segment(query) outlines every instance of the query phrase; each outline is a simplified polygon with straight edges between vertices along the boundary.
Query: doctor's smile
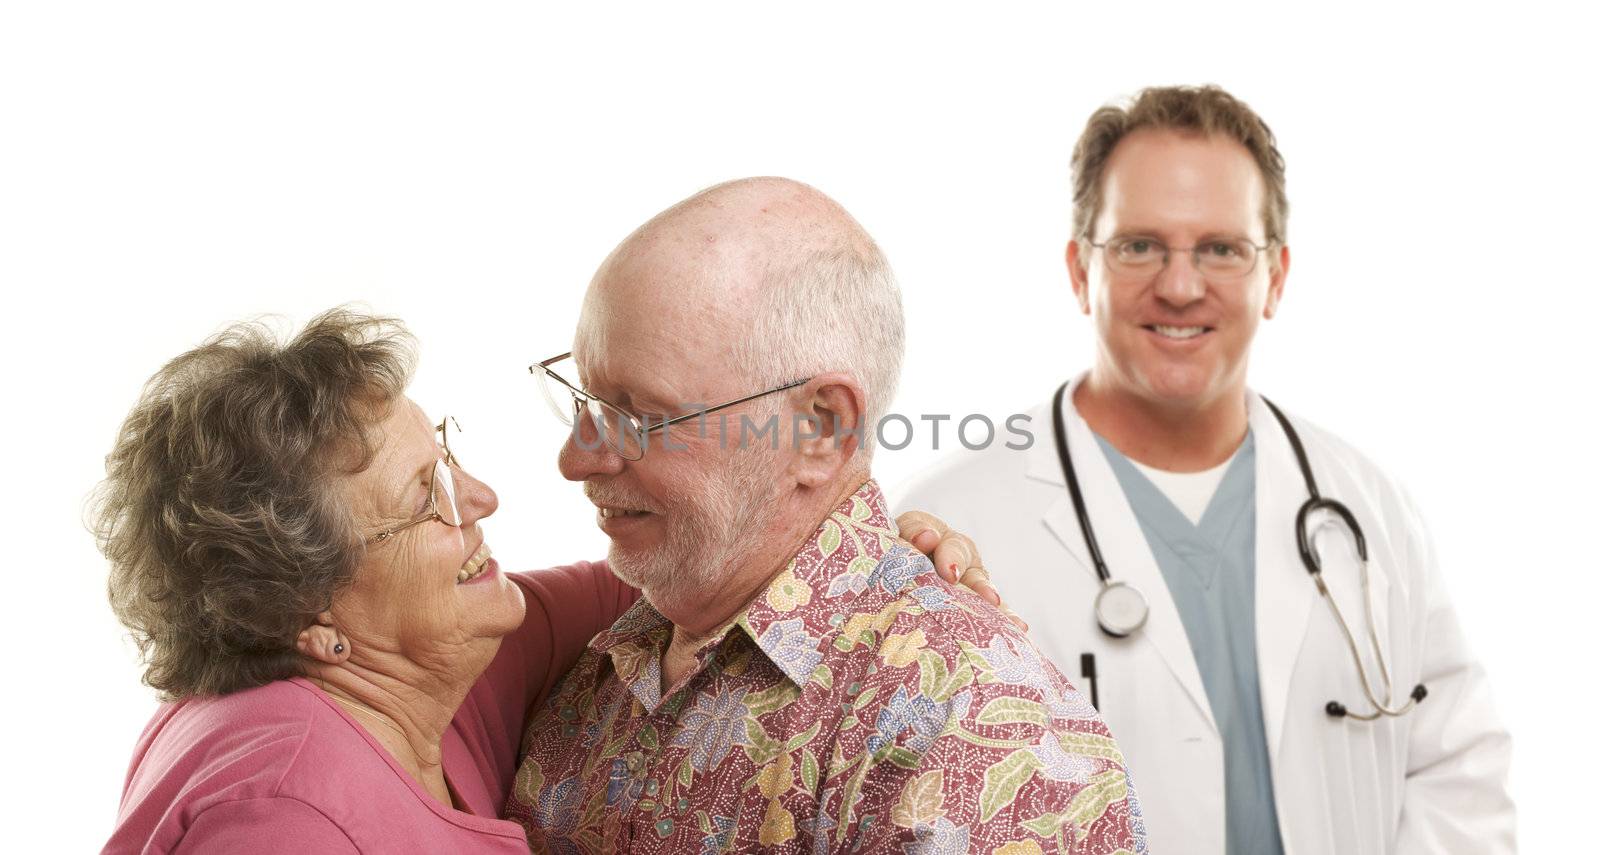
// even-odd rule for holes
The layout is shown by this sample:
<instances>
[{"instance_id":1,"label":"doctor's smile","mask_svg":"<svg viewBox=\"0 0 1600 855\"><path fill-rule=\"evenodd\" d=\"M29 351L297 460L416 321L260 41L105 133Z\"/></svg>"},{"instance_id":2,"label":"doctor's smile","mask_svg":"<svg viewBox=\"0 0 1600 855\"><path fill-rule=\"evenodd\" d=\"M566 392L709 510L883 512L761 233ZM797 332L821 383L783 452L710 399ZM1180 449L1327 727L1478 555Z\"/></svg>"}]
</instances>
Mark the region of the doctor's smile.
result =
<instances>
[{"instance_id":1,"label":"doctor's smile","mask_svg":"<svg viewBox=\"0 0 1600 855\"><path fill-rule=\"evenodd\" d=\"M1214 328L1205 326L1181 326L1153 324L1144 326L1144 328L1166 339L1181 340L1191 340L1214 330Z\"/></svg>"},{"instance_id":2,"label":"doctor's smile","mask_svg":"<svg viewBox=\"0 0 1600 855\"><path fill-rule=\"evenodd\" d=\"M1211 326L1187 325L1147 324L1140 327L1149 333L1150 338L1156 346L1173 353L1184 354L1197 349L1211 340L1216 328Z\"/></svg>"}]
</instances>

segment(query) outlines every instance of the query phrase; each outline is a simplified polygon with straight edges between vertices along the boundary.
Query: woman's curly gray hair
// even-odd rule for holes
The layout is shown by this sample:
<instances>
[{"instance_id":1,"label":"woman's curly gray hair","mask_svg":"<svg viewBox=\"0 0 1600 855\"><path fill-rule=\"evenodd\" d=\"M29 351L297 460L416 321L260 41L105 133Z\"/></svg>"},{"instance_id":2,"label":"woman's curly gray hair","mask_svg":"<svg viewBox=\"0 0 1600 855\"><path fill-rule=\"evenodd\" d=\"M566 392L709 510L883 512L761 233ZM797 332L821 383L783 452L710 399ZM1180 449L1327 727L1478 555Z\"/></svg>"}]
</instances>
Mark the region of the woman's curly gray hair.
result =
<instances>
[{"instance_id":1,"label":"woman's curly gray hair","mask_svg":"<svg viewBox=\"0 0 1600 855\"><path fill-rule=\"evenodd\" d=\"M114 613L131 631L146 665L144 681L168 699L233 692L302 673L295 639L332 601L335 591L351 580L364 552L363 542L334 487L339 476L364 470L375 451L370 433L407 386L414 362L414 340L399 321L338 308L317 317L285 344L260 322L235 325L166 364L151 378L118 435L91 513L99 547L110 563L109 596Z\"/></svg>"}]
</instances>

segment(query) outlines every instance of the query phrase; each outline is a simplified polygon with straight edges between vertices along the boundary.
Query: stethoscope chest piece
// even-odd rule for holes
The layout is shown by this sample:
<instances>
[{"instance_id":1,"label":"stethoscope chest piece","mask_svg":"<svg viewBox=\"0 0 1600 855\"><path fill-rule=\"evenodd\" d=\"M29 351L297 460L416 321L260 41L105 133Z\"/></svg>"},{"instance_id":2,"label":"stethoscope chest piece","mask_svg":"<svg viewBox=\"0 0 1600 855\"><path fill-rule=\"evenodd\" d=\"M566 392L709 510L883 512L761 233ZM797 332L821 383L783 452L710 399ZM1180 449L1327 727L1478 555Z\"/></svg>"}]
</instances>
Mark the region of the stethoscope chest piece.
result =
<instances>
[{"instance_id":1,"label":"stethoscope chest piece","mask_svg":"<svg viewBox=\"0 0 1600 855\"><path fill-rule=\"evenodd\" d=\"M1119 581L1112 581L1103 585L1095 600L1094 608L1097 621L1101 629L1108 635L1119 638L1126 637L1141 629L1148 618L1149 608L1145 597L1137 588Z\"/></svg>"}]
</instances>

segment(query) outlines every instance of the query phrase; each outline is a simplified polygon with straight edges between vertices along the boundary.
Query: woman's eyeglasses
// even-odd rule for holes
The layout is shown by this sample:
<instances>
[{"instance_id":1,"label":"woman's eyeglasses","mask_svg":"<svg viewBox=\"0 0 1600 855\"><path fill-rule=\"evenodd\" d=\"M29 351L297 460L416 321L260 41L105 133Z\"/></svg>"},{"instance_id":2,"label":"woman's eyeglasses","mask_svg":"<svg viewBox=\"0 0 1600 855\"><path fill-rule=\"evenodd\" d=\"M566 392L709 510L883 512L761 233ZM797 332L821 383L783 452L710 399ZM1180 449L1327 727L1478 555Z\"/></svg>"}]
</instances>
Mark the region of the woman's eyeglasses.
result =
<instances>
[{"instance_id":1,"label":"woman's eyeglasses","mask_svg":"<svg viewBox=\"0 0 1600 855\"><path fill-rule=\"evenodd\" d=\"M402 531L427 522L437 521L453 527L458 527L463 523L457 500L457 492L452 470L461 466L449 445L449 426L454 424L457 434L461 430L458 421L447 415L435 429L440 435L443 456L434 463L430 481L427 512L402 525L381 531L369 537L366 543L375 544L390 540Z\"/></svg>"}]
</instances>

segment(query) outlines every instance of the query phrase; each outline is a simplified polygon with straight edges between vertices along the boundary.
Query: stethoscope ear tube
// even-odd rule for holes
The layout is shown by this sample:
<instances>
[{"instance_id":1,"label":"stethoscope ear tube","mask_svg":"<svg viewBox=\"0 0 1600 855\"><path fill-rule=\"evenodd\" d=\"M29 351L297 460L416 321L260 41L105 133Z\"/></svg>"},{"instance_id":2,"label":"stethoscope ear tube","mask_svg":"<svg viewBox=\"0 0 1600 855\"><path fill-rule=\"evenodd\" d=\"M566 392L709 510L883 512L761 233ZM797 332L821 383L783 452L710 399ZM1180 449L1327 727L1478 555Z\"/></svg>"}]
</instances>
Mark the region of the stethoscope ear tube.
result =
<instances>
[{"instance_id":1,"label":"stethoscope ear tube","mask_svg":"<svg viewBox=\"0 0 1600 855\"><path fill-rule=\"evenodd\" d=\"M1053 399L1053 419L1056 448L1081 532L1098 576L1103 586L1111 584L1111 576L1096 539L1094 531L1087 514L1086 506L1068 447L1066 426L1063 413L1065 396L1070 380L1059 387Z\"/></svg>"}]
</instances>

